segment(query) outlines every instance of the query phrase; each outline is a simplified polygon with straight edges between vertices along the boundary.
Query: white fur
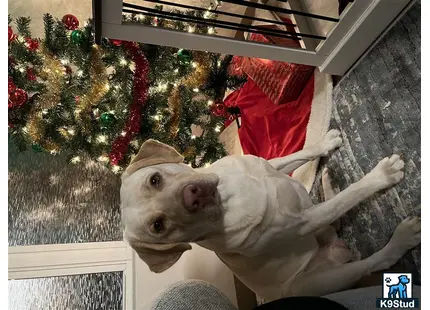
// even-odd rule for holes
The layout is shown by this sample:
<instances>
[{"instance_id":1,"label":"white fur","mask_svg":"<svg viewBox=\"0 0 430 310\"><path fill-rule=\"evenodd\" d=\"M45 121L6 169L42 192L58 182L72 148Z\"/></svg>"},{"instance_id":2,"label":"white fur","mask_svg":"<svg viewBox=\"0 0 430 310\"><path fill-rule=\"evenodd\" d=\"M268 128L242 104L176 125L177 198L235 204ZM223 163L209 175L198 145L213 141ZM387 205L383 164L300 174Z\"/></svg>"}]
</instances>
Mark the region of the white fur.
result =
<instances>
[{"instance_id":1,"label":"white fur","mask_svg":"<svg viewBox=\"0 0 430 310\"><path fill-rule=\"evenodd\" d=\"M299 295L325 295L349 288L364 275L389 267L404 255L407 251L420 243L420 220L416 218L408 218L399 225L390 242L381 250L364 260L348 263L337 257L335 251L332 257L322 255L321 237L328 227L354 206L373 195L377 191L390 187L402 180L404 163L397 154L383 159L368 175L336 195L325 180L326 201L318 205L313 204L305 188L299 183L287 175L305 163L327 154L341 145L340 131L331 130L320 143L289 156L270 160L269 161L249 155L237 157L232 156L223 158L207 168L192 171L199 176L216 175L219 179L217 187L223 215L209 233L198 244L217 253L220 258L235 274L241 281L261 297L271 300L286 296ZM124 225L132 227L136 218L147 214L132 212L133 216L127 218ZM133 195L128 189L132 186L127 184L122 195ZM165 164L164 167L179 167L178 164ZM133 183L138 182L136 177Z\"/></svg>"}]
</instances>

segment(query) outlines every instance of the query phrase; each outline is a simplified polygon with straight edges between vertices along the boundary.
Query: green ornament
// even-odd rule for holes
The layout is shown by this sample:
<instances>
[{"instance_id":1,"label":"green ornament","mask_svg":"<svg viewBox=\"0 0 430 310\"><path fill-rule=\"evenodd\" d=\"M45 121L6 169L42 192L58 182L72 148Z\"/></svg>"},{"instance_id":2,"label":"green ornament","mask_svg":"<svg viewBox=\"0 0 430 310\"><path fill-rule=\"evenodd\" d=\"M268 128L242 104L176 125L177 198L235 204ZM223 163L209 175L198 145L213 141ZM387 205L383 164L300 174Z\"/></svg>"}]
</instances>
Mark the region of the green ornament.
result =
<instances>
[{"instance_id":1,"label":"green ornament","mask_svg":"<svg viewBox=\"0 0 430 310\"><path fill-rule=\"evenodd\" d=\"M80 30L73 30L70 35L70 39L73 43L78 45L82 43L84 40L84 33Z\"/></svg>"},{"instance_id":2,"label":"green ornament","mask_svg":"<svg viewBox=\"0 0 430 310\"><path fill-rule=\"evenodd\" d=\"M189 64L190 63L192 59L192 55L191 51L186 50L184 49L180 49L177 54L178 57L181 63L185 64Z\"/></svg>"},{"instance_id":3,"label":"green ornament","mask_svg":"<svg viewBox=\"0 0 430 310\"><path fill-rule=\"evenodd\" d=\"M43 148L38 144L37 143L33 143L31 146L32 150L37 153L43 152Z\"/></svg>"},{"instance_id":4,"label":"green ornament","mask_svg":"<svg viewBox=\"0 0 430 310\"><path fill-rule=\"evenodd\" d=\"M105 112L101 114L100 119L101 125L104 127L110 127L115 123L116 119L114 114L107 112Z\"/></svg>"}]
</instances>

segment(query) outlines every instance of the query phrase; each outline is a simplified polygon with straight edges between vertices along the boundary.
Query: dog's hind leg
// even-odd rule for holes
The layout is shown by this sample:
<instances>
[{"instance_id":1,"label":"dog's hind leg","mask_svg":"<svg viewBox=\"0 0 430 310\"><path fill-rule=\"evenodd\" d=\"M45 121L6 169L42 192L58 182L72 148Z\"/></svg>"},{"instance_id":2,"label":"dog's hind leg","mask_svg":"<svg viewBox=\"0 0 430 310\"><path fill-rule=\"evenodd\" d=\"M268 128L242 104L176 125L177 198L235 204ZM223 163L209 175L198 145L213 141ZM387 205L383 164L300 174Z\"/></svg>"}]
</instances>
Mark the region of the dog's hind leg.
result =
<instances>
[{"instance_id":1,"label":"dog's hind leg","mask_svg":"<svg viewBox=\"0 0 430 310\"><path fill-rule=\"evenodd\" d=\"M333 198L340 191L338 190L333 189L332 184L332 180L330 176L328 168L327 167L323 169L322 176L322 184L324 196L324 200L327 201ZM339 231L341 224L340 219L338 219L331 224L336 230L337 231Z\"/></svg>"},{"instance_id":2,"label":"dog's hind leg","mask_svg":"<svg viewBox=\"0 0 430 310\"><path fill-rule=\"evenodd\" d=\"M408 251L416 246L420 243L420 220L415 217L406 219L399 224L390 240L384 248L365 259L349 263L333 268L321 270L314 270L299 274L285 289L284 296L322 296L348 289L350 288L364 276L377 271L387 269L393 265Z\"/></svg>"},{"instance_id":3,"label":"dog's hind leg","mask_svg":"<svg viewBox=\"0 0 430 310\"><path fill-rule=\"evenodd\" d=\"M314 160L319 157L326 156L330 153L329 152L341 146L342 140L340 132L337 130L330 130L321 141L314 145L292 154L284 157L275 158L268 161L274 168L280 171L285 174L289 174L304 164L310 161Z\"/></svg>"}]
</instances>

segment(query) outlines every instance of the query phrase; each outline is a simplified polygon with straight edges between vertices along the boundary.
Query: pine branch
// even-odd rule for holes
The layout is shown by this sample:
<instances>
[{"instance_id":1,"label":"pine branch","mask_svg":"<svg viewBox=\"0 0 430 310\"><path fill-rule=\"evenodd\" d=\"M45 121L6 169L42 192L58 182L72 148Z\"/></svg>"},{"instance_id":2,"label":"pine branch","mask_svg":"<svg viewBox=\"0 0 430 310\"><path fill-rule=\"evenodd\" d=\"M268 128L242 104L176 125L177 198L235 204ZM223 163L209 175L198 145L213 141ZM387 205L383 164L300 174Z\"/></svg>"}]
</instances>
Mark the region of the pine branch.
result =
<instances>
[{"instance_id":1,"label":"pine branch","mask_svg":"<svg viewBox=\"0 0 430 310\"><path fill-rule=\"evenodd\" d=\"M25 137L23 133L17 130L16 130L11 131L10 129L10 136L12 140L18 151L18 152L22 152L26 151L28 146L28 142Z\"/></svg>"},{"instance_id":2,"label":"pine branch","mask_svg":"<svg viewBox=\"0 0 430 310\"><path fill-rule=\"evenodd\" d=\"M44 22L45 36L45 43L46 47L50 50L52 50L52 47L55 41L55 37L53 35L54 27L55 23L54 19L52 15L48 13L45 13L43 17Z\"/></svg>"},{"instance_id":3,"label":"pine branch","mask_svg":"<svg viewBox=\"0 0 430 310\"><path fill-rule=\"evenodd\" d=\"M16 19L16 22L18 33L24 37L27 38L31 37L30 27L30 23L31 21L30 17L20 17Z\"/></svg>"}]
</instances>

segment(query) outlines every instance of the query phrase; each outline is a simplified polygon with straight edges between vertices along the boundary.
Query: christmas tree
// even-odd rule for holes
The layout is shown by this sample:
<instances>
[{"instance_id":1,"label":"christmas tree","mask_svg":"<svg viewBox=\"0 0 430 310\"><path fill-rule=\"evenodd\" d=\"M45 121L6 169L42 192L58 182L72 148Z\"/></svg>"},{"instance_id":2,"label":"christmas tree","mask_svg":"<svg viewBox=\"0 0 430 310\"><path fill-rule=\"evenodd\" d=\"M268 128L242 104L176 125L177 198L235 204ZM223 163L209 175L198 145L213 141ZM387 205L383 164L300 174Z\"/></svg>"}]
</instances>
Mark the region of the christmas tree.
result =
<instances>
[{"instance_id":1,"label":"christmas tree","mask_svg":"<svg viewBox=\"0 0 430 310\"><path fill-rule=\"evenodd\" d=\"M23 17L12 20L9 16L9 24L15 22L16 32L9 26L8 40L9 68L9 103L9 131L14 142L22 152L30 147L36 152L48 152L54 155L66 151L71 163L79 163L89 159L98 161L118 173L126 166L146 139L156 139L175 147L184 155L185 161L194 167L202 167L226 155L218 137L226 117L232 117L224 108L222 101L226 89L240 86L244 82L240 78L229 76L228 69L232 57L206 52L199 52L145 44L104 39L101 45L94 45L91 19L81 27L76 17L68 13L60 20L46 13L44 17L45 35L42 39L32 39L30 31L30 19ZM140 15L126 15L127 21L144 23L148 25L191 31L198 33L213 33L214 29L208 26ZM187 11L187 15L209 14L198 11ZM193 135L192 126L199 128L200 134Z\"/></svg>"}]
</instances>

